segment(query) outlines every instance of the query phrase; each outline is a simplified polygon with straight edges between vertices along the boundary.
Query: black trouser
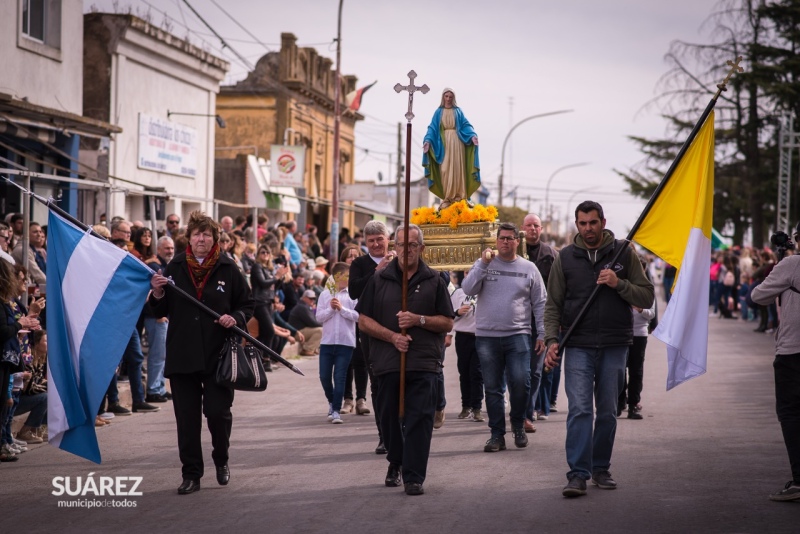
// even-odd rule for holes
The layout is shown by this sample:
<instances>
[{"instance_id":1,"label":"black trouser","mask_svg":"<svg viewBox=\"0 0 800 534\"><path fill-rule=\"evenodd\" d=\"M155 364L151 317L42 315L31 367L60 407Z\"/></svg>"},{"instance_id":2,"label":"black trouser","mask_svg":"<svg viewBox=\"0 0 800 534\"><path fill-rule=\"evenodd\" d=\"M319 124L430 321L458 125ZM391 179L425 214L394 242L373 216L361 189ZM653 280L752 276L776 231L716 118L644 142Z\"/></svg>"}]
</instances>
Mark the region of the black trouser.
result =
<instances>
[{"instance_id":1,"label":"black trouser","mask_svg":"<svg viewBox=\"0 0 800 534\"><path fill-rule=\"evenodd\" d=\"M379 438L379 442L384 442L383 435L381 430L379 404L378 400L376 378L373 374L369 356L369 337L359 332L359 339L369 378L372 403L374 416Z\"/></svg>"},{"instance_id":2,"label":"black trouser","mask_svg":"<svg viewBox=\"0 0 800 534\"><path fill-rule=\"evenodd\" d=\"M182 465L183 479L200 479L204 473L203 455L201 443L202 415L205 415L212 440L212 458L216 466L225 465L228 461L228 452L232 423L231 407L234 397L234 390L218 385L213 376L199 373L174 374L169 377L173 398L173 404L177 426L179 454Z\"/></svg>"},{"instance_id":3,"label":"black trouser","mask_svg":"<svg viewBox=\"0 0 800 534\"><path fill-rule=\"evenodd\" d=\"M259 331L257 339L267 346L271 348L272 341L275 335L274 327L272 317L271 303L257 302L254 311L254 318L258 321ZM263 355L267 357L268 353Z\"/></svg>"},{"instance_id":4,"label":"black trouser","mask_svg":"<svg viewBox=\"0 0 800 534\"><path fill-rule=\"evenodd\" d=\"M402 465L403 483L423 483L426 477L427 466L433 430L433 423L437 400L437 373L413 371L407 371L405 379L405 412L402 424L399 419L399 372L389 373L378 376L377 394L379 399L380 421L385 444L388 450L387 459L390 464Z\"/></svg>"},{"instance_id":5,"label":"black trouser","mask_svg":"<svg viewBox=\"0 0 800 534\"><path fill-rule=\"evenodd\" d=\"M484 395L483 382L478 354L475 345L475 335L467 332L456 332L455 337L455 348L457 356L457 368L459 373L459 377L462 407L472 408L474 410L481 410Z\"/></svg>"},{"instance_id":6,"label":"black trouser","mask_svg":"<svg viewBox=\"0 0 800 534\"><path fill-rule=\"evenodd\" d=\"M790 463L794 484L800 484L800 353L790 355L777 355L773 364L775 380L776 410L781 427Z\"/></svg>"},{"instance_id":7,"label":"black trouser","mask_svg":"<svg viewBox=\"0 0 800 534\"><path fill-rule=\"evenodd\" d=\"M360 338L357 332L357 340L356 344L347 373L344 394L344 399L366 399L366 392L368 381L368 371L365 357L362 348ZM355 398L353 394L353 383L355 380Z\"/></svg>"},{"instance_id":8,"label":"black trouser","mask_svg":"<svg viewBox=\"0 0 800 534\"><path fill-rule=\"evenodd\" d=\"M620 394L618 404L621 410L626 406L635 406L640 403L643 385L644 363L647 340L647 336L634 336L632 345L629 350L626 367L627 367L627 375L624 380L623 384L623 388Z\"/></svg>"}]
</instances>

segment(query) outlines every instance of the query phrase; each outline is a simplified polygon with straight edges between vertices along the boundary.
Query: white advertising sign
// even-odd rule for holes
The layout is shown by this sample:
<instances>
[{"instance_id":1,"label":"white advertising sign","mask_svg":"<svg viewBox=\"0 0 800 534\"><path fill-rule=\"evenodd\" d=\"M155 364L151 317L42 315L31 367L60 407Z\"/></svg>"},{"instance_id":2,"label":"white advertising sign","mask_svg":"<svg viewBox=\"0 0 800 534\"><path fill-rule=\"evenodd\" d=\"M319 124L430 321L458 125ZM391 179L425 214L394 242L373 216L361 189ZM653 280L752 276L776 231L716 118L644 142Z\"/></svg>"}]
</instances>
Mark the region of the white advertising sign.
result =
<instances>
[{"instance_id":1,"label":"white advertising sign","mask_svg":"<svg viewBox=\"0 0 800 534\"><path fill-rule=\"evenodd\" d=\"M286 186L296 188L304 187L304 172L305 154L306 148L303 146L291 146L271 145L271 153L270 186Z\"/></svg>"},{"instance_id":2,"label":"white advertising sign","mask_svg":"<svg viewBox=\"0 0 800 534\"><path fill-rule=\"evenodd\" d=\"M197 176L197 146L198 140L197 129L140 113L139 118L139 136L137 165L139 168L193 178Z\"/></svg>"}]
</instances>

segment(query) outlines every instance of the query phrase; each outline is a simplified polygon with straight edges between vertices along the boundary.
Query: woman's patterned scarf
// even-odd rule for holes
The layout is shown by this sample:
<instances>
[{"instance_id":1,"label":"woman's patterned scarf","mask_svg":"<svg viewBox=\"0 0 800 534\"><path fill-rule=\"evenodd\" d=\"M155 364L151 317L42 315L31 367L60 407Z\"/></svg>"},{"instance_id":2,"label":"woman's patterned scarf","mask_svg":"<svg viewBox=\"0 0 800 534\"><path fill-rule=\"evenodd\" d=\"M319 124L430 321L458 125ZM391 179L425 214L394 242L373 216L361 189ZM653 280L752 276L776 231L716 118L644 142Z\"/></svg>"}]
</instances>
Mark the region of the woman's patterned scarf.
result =
<instances>
[{"instance_id":1,"label":"woman's patterned scarf","mask_svg":"<svg viewBox=\"0 0 800 534\"><path fill-rule=\"evenodd\" d=\"M186 256L191 279L196 291L198 300L202 298L202 293L211 271L219 259L220 253L220 248L216 242L209 253L201 264L196 259L189 244L187 248Z\"/></svg>"}]
</instances>

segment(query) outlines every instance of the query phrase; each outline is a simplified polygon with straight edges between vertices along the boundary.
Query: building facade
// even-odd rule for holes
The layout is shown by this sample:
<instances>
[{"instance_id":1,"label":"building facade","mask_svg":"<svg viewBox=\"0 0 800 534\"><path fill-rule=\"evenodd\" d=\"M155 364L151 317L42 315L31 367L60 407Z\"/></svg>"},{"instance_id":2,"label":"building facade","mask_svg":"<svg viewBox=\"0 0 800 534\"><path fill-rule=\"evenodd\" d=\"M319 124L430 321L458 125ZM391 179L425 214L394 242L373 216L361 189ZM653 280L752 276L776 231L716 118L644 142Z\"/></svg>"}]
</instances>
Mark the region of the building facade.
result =
<instances>
[{"instance_id":1,"label":"building facade","mask_svg":"<svg viewBox=\"0 0 800 534\"><path fill-rule=\"evenodd\" d=\"M333 154L335 74L332 60L319 55L315 49L297 46L297 39L292 33L282 33L280 52L270 52L261 58L252 72L243 80L231 86L223 86L217 99L217 111L227 123L227 129L218 132L216 149L218 158L232 158L243 152L268 160L271 146L276 144L301 145L306 147L303 186L295 189L294 193L300 200L300 213L295 214L301 225L314 223L323 235L330 227L333 186ZM346 111L340 117L340 183L352 184L354 180L355 122L364 118L357 113ZM356 89L356 76L341 76L341 111L346 110L344 95ZM350 203L343 203L339 216L340 226L352 227L354 223ZM283 196L280 191L270 189L268 193ZM225 193L218 188L219 195Z\"/></svg>"},{"instance_id":2,"label":"building facade","mask_svg":"<svg viewBox=\"0 0 800 534\"><path fill-rule=\"evenodd\" d=\"M108 217L119 215L131 219L163 221L167 214L176 212L184 222L191 211L199 209L216 216L214 201L214 152L216 132L223 123L216 120L216 98L220 82L229 68L227 62L135 16L103 13L91 13L84 16L83 108L87 116L114 123L124 130L108 148L107 180L113 187L107 212ZM98 144L85 152L88 159L102 153L105 147ZM149 213L151 204L155 207L156 214Z\"/></svg>"}]
</instances>

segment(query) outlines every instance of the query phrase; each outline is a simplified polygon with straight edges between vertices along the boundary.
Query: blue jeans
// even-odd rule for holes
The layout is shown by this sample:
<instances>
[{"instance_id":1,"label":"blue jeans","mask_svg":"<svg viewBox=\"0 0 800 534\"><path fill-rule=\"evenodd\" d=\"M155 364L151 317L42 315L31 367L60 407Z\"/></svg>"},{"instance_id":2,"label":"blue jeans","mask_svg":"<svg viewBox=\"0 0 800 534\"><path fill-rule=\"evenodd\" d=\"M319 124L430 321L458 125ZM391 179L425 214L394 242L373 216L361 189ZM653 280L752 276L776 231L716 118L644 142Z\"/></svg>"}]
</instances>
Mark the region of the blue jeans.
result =
<instances>
[{"instance_id":1,"label":"blue jeans","mask_svg":"<svg viewBox=\"0 0 800 534\"><path fill-rule=\"evenodd\" d=\"M567 422L566 455L570 470L567 474L568 478L575 476L588 480L594 472L609 470L617 423L616 415L618 399L623 383L628 350L628 346L596 348L567 347L564 356L565 387L569 406ZM596 405L596 415L593 428L593 394Z\"/></svg>"},{"instance_id":2,"label":"blue jeans","mask_svg":"<svg viewBox=\"0 0 800 534\"><path fill-rule=\"evenodd\" d=\"M353 353L354 347L339 345L320 345L319 364L319 371L320 379L326 398L332 405L334 411L338 412L341 410L348 367Z\"/></svg>"},{"instance_id":3,"label":"blue jeans","mask_svg":"<svg viewBox=\"0 0 800 534\"><path fill-rule=\"evenodd\" d=\"M13 444L13 438L11 428L13 420L19 401L20 393L17 391L11 393L10 398L12 401L12 405L6 407L8 411L4 412L5 416L0 423L3 425L0 433L0 443L9 445ZM7 385L3 386L7 388Z\"/></svg>"},{"instance_id":4,"label":"blue jeans","mask_svg":"<svg viewBox=\"0 0 800 534\"><path fill-rule=\"evenodd\" d=\"M128 373L132 402L135 404L144 402L144 387L142 381L142 368L144 357L141 348L139 333L134 329L124 353L122 359L126 361L128 365ZM115 373L107 392L109 404L115 404L119 403L119 398L117 384L117 377Z\"/></svg>"},{"instance_id":5,"label":"blue jeans","mask_svg":"<svg viewBox=\"0 0 800 534\"><path fill-rule=\"evenodd\" d=\"M16 406L15 415L21 415L30 412L25 422L25 426L33 428L37 428L43 425L47 420L47 392L30 395L20 395L18 405Z\"/></svg>"},{"instance_id":6,"label":"blue jeans","mask_svg":"<svg viewBox=\"0 0 800 534\"><path fill-rule=\"evenodd\" d=\"M154 317L145 317L144 322L149 348L147 359L147 394L154 395L164 395L166 392L164 372L166 353L166 336L168 325L166 321L160 322Z\"/></svg>"},{"instance_id":7,"label":"blue jeans","mask_svg":"<svg viewBox=\"0 0 800 534\"><path fill-rule=\"evenodd\" d=\"M515 429L523 427L525 412L530 394L530 344L531 336L527 334L518 334L505 337L494 337L476 336L476 345L484 380L486 407L492 436L498 437L505 435L505 409L504 405L505 379L508 383L511 409L510 414L511 426Z\"/></svg>"}]
</instances>

